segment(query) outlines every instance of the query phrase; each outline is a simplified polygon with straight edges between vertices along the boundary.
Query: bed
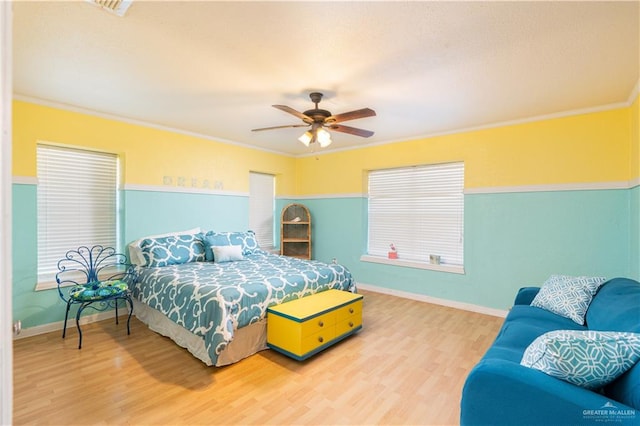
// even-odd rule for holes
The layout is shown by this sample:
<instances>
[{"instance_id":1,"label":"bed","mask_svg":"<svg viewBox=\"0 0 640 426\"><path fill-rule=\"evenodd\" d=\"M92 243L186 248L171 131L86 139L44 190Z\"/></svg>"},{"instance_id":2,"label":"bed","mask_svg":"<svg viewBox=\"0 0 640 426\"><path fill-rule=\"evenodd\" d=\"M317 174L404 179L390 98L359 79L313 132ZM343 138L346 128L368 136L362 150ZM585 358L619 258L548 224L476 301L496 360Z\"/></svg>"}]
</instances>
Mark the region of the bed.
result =
<instances>
[{"instance_id":1,"label":"bed","mask_svg":"<svg viewBox=\"0 0 640 426\"><path fill-rule=\"evenodd\" d=\"M355 283L350 272L344 266L277 255L258 249L253 232L213 232L203 233L195 230L144 238L129 245L131 261L136 264L137 279L132 287L135 315L151 329L173 340L207 365L221 366L233 363L266 348L266 310L270 306L330 289L337 289L356 292Z\"/></svg>"}]
</instances>

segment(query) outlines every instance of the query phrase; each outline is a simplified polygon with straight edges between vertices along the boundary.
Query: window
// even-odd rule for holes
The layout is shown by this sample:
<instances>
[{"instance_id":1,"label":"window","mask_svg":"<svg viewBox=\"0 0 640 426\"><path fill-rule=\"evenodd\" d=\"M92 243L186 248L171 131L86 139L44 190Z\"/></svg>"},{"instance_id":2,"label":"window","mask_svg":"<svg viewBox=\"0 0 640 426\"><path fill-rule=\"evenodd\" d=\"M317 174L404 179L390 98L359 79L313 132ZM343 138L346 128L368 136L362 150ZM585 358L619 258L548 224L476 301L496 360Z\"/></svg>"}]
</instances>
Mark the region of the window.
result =
<instances>
[{"instance_id":1,"label":"window","mask_svg":"<svg viewBox=\"0 0 640 426\"><path fill-rule=\"evenodd\" d=\"M84 245L91 247L96 244L118 248L117 201L117 187L119 172L117 156L112 154L38 144L37 149L37 168L38 182L37 193L38 283L38 289L53 288L57 269L57 262L71 249Z\"/></svg>"},{"instance_id":2,"label":"window","mask_svg":"<svg viewBox=\"0 0 640 426\"><path fill-rule=\"evenodd\" d=\"M429 264L431 256L439 256L440 262L445 268L433 265L433 269L446 269L447 265L462 268L463 263L464 185L464 162L450 163L371 171L368 178L368 253L369 257L387 258L391 243L397 248L398 260L395 264L405 264L409 266L424 267Z\"/></svg>"},{"instance_id":3,"label":"window","mask_svg":"<svg viewBox=\"0 0 640 426\"><path fill-rule=\"evenodd\" d=\"M260 248L264 250L271 250L274 246L274 203L275 191L274 176L267 174L250 172L249 221L249 226L256 234L256 239Z\"/></svg>"}]
</instances>

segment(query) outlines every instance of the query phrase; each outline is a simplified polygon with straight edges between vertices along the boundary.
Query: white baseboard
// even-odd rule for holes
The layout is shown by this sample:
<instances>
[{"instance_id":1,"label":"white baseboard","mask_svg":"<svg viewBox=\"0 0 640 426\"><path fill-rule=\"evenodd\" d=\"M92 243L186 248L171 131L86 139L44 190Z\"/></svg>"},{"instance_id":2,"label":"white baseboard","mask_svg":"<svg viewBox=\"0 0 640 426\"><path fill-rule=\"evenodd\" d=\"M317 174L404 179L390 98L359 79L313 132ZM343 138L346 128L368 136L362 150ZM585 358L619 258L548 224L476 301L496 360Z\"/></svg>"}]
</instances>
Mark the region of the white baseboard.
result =
<instances>
[{"instance_id":1,"label":"white baseboard","mask_svg":"<svg viewBox=\"0 0 640 426\"><path fill-rule=\"evenodd\" d=\"M357 288L367 291L390 295L413 300L464 310L504 318L509 311L497 309L461 302L437 298L425 295L398 290L362 283L357 283Z\"/></svg>"},{"instance_id":2,"label":"white baseboard","mask_svg":"<svg viewBox=\"0 0 640 426\"><path fill-rule=\"evenodd\" d=\"M64 321L60 321L58 322L50 323L32 327L23 328L18 335L14 335L13 340L20 339L62 330L63 329ZM80 326L91 323L108 319L115 319L114 310L102 312L84 316L80 319ZM74 328L76 327L75 320L75 316L68 318L67 325L67 329ZM122 314L119 315L119 319L128 315L128 311L124 309Z\"/></svg>"}]
</instances>

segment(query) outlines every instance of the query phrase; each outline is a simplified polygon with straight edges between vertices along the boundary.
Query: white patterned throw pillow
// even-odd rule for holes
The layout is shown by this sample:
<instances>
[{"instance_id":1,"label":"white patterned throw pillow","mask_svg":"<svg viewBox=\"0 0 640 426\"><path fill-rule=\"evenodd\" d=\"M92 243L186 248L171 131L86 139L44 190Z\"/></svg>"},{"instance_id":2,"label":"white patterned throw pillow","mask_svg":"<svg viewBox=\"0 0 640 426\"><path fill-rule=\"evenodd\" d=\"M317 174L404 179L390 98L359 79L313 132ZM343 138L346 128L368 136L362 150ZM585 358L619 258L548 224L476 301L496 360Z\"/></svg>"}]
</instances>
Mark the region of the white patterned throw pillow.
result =
<instances>
[{"instance_id":1,"label":"white patterned throw pillow","mask_svg":"<svg viewBox=\"0 0 640 426\"><path fill-rule=\"evenodd\" d=\"M213 252L214 262L219 263L243 260L243 254L241 245L225 245L223 246L212 246L211 248Z\"/></svg>"},{"instance_id":2,"label":"white patterned throw pillow","mask_svg":"<svg viewBox=\"0 0 640 426\"><path fill-rule=\"evenodd\" d=\"M633 366L640 358L640 334L634 333L602 331L594 331L558 330L543 334L534 340L525 351L521 361L521 365L539 370L549 375L576 385L590 389L597 389L613 381Z\"/></svg>"},{"instance_id":3,"label":"white patterned throw pillow","mask_svg":"<svg viewBox=\"0 0 640 426\"><path fill-rule=\"evenodd\" d=\"M530 305L541 308L570 319L579 324L584 326L584 317L593 297L599 288L605 281L606 277L587 277L585 276L577 277L561 275L552 275L543 285Z\"/></svg>"}]
</instances>

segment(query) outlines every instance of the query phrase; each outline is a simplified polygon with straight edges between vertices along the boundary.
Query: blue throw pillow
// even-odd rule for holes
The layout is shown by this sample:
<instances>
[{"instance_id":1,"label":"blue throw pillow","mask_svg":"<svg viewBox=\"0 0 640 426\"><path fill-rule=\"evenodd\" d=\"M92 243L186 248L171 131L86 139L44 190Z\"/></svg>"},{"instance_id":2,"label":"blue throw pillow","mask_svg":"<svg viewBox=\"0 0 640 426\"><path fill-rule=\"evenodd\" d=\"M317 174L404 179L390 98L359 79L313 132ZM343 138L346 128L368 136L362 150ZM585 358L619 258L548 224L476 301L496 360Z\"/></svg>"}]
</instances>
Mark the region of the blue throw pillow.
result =
<instances>
[{"instance_id":1,"label":"blue throw pillow","mask_svg":"<svg viewBox=\"0 0 640 426\"><path fill-rule=\"evenodd\" d=\"M633 366L640 358L640 334L634 333L599 331L556 330L544 334L535 339L525 351L521 361L521 365L539 370L549 375L576 385L590 389L597 389L613 381Z\"/></svg>"},{"instance_id":2,"label":"blue throw pillow","mask_svg":"<svg viewBox=\"0 0 640 426\"><path fill-rule=\"evenodd\" d=\"M584 325L584 318L593 297L601 285L605 282L606 278L602 277L578 277L559 275L552 275L543 285L530 305L541 308L570 319L581 325Z\"/></svg>"},{"instance_id":3,"label":"blue throw pillow","mask_svg":"<svg viewBox=\"0 0 640 426\"><path fill-rule=\"evenodd\" d=\"M145 265L151 267L159 267L171 265L205 260L205 248L201 234L185 234L156 238L150 238L143 240L140 246L141 252L145 261Z\"/></svg>"},{"instance_id":4,"label":"blue throw pillow","mask_svg":"<svg viewBox=\"0 0 640 426\"><path fill-rule=\"evenodd\" d=\"M254 231L249 230L245 232L222 232L208 231L203 237L206 250L206 261L213 261L214 257L212 249L213 246L219 246L240 245L242 248L242 254L247 255L252 253L259 248L256 240Z\"/></svg>"}]
</instances>

